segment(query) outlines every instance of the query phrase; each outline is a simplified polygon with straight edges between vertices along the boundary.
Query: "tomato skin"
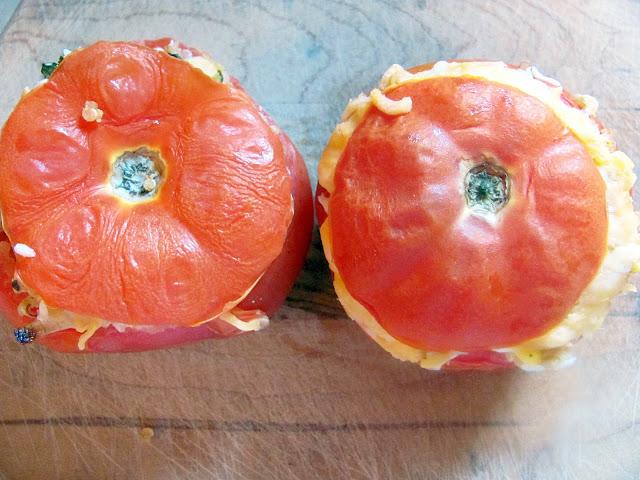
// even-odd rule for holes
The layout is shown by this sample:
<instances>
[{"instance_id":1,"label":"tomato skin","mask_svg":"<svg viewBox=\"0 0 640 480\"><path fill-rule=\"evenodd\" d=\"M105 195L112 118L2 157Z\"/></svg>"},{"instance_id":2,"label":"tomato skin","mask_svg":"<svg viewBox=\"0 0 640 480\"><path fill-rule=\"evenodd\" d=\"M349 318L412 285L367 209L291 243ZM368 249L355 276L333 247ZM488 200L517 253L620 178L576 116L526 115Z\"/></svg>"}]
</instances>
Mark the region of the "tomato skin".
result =
<instances>
[{"instance_id":1,"label":"tomato skin","mask_svg":"<svg viewBox=\"0 0 640 480\"><path fill-rule=\"evenodd\" d=\"M37 337L36 342L56 351L70 353L80 353L99 352L103 353L122 352L135 352L169 347L204 339L213 338L225 338L237 335L241 332L225 322L215 320L206 324L192 328L183 327L169 328L158 332L150 333L131 329L121 333L112 327L98 329L94 335L87 343L85 350L79 351L78 344L81 334L73 329L62 330L42 337ZM9 249L3 248L0 251L0 313L16 328L28 325L33 319L29 317L19 315L17 307L26 294L15 293L10 286L15 270L15 259ZM0 242L8 245L8 239L4 232L0 232Z\"/></svg>"},{"instance_id":2,"label":"tomato skin","mask_svg":"<svg viewBox=\"0 0 640 480\"><path fill-rule=\"evenodd\" d=\"M490 371L507 368L511 368L516 365L507 359L505 354L488 350L489 351L476 352L459 355L448 362L441 367L442 370L473 370ZM327 190L318 183L316 186L315 203L316 209L316 216L319 226L322 226L328 215L319 199L322 197L328 198L329 194Z\"/></svg>"},{"instance_id":3,"label":"tomato skin","mask_svg":"<svg viewBox=\"0 0 640 480\"><path fill-rule=\"evenodd\" d=\"M285 133L280 134L292 179L292 192L294 199L294 214L282 252L271 265L249 295L238 306L243 309L259 309L271 316L283 303L304 262L310 241L313 222L313 210L311 193L305 163ZM85 350L78 350L79 332L71 329L53 333L37 339L38 343L56 351L70 353L91 353L137 352L171 347L207 339L222 339L236 336L243 333L227 323L219 320L214 320L198 327L186 327L170 328L154 333L139 331L130 329L120 333L112 327L98 329L87 343ZM7 251L0 253L0 313L16 327L26 326L32 319L18 315L18 306L24 295L16 294L11 288L11 282L15 269L15 259ZM8 241L3 231L0 235L0 241Z\"/></svg>"},{"instance_id":4,"label":"tomato skin","mask_svg":"<svg viewBox=\"0 0 640 480\"><path fill-rule=\"evenodd\" d=\"M4 228L13 242L27 244L39 254L33 260L20 256L15 260L21 279L41 296L48 305L90 316L128 324L142 324L151 317L156 325L190 326L204 319L216 317L248 291L281 252L293 213L290 180L281 142L243 90L215 81L187 62L133 42L99 42L67 55L48 81L22 98L8 119L0 136L0 200L4 216ZM141 147L149 148L159 159L153 169L162 172L160 187L148 200L129 204L114 187L116 159ZM100 124L86 121L82 113L89 98L103 106L105 115ZM122 176L121 185L131 184Z\"/></svg>"},{"instance_id":5,"label":"tomato skin","mask_svg":"<svg viewBox=\"0 0 640 480\"><path fill-rule=\"evenodd\" d=\"M482 370L489 371L513 367L514 363L509 361L503 353L491 351L484 351L465 354L455 357L444 365L441 369L448 370Z\"/></svg>"},{"instance_id":6,"label":"tomato skin","mask_svg":"<svg viewBox=\"0 0 640 480\"><path fill-rule=\"evenodd\" d=\"M533 301L530 309L523 308L520 314L521 319L508 325L507 321L502 329L496 327L502 320L487 322L481 328L482 321L475 322L475 326L465 332L465 320L456 320L456 316L472 318L474 310L466 307L463 299L475 294L474 290L483 290L476 287L464 290L470 282L460 282L448 292L440 292L433 297L445 305L449 315L438 320L442 322L439 327L436 322L431 322L429 328L423 329L414 317L412 327L407 327L406 317L422 311L422 319L430 319L436 311L429 309L429 305L422 305L416 308L403 310L403 302L397 299L412 301L408 295L396 295L395 302L389 301L387 306L377 304L379 311L373 304L380 296L385 297L394 286L406 280L403 271L414 262L418 254L404 254L400 245L396 248L389 247L385 256L384 250L380 248L380 242L388 241L385 235L402 239L419 231L422 219L416 209L389 209L390 214L401 213L396 217L388 217L389 225L385 224L384 213L378 218L380 211L374 207L369 210L372 218L364 218L360 215L344 215L346 209L342 209L343 215L336 220L332 220L333 256L344 282L350 286L350 293L374 315L384 329L402 343L428 351L441 351L456 350L469 352L456 357L441 367L445 370L488 370L513 366L504 353L495 352L493 348L512 345L541 334L556 323L553 319L562 318L562 310L558 305L564 301L569 309L573 305L572 299L583 290L574 286L571 294L562 274L558 282L548 282L552 287L560 284L566 297L558 296L556 305L544 305L550 312L555 309L556 314L550 314L551 319L545 324L540 318L535 319L538 307ZM369 158L359 166L365 167L366 175L375 176L373 164L381 165L385 158L401 158L413 155L412 144L419 143L421 137L429 138L427 133L421 131L420 122L416 122L417 128L398 129L394 133L397 138L388 140L393 134L383 126L403 122L402 117L390 117L375 111L369 117L376 116L376 120L371 120L368 127L361 126L367 121L367 115L357 128L350 142L353 151L349 153L349 144L345 149L336 170L334 179L337 190L344 189L336 196L343 195L342 206L348 205L374 203L375 199L367 197L366 192L378 191L378 187L387 188L393 181L379 178L366 185L358 183L358 174L362 171L353 167L342 184L340 178L345 156L351 155ZM558 163L568 167L566 172L559 168L558 174L574 175L574 182L567 188L575 192L581 189L574 187L582 181L582 188L590 193L583 195L579 194L574 197L567 195L565 204L577 209L574 215L593 225L589 232L569 219L569 214L559 214L553 221L564 223L572 234L581 238L573 248L583 252L588 259L580 267L577 259L567 257L567 264L572 266L567 270L580 269L582 279L577 281L586 284L595 275L606 250L606 215L603 207L604 203L603 184L600 175L596 175L591 162L582 160L587 167L576 167L578 162L567 156L566 161ZM474 142L473 129L487 129L488 137L496 137L491 125L485 125L480 122L475 123L471 116L467 125L463 120L456 123L456 119L466 119L465 113L459 113L448 118L435 116L435 130L442 129L443 133L431 139L439 146L430 152L421 152L425 159L436 155L446 147L448 135L454 135L468 128L467 138L460 136L462 150L466 154L474 151ZM420 88L413 84L392 88L386 94L390 99L398 100L405 96L411 96L414 107L420 104ZM321 205L331 203L332 214L340 209L334 210L336 191L329 200L329 194L318 185L316 196L317 219L320 224L325 221L327 213ZM480 158L484 155L484 151L495 153L504 160L513 153L506 149L501 151L500 143L508 146L511 139L517 140L517 131L508 132L498 144L487 144L481 147ZM396 192L380 201L379 208L383 210L393 203L397 195L409 199L421 198L425 202L429 198L417 189L411 190L409 186L405 191ZM467 259L468 264L477 265L488 272L492 272L483 262L487 260L486 256L474 254L473 248L462 248L458 257ZM415 295L419 295L420 286L430 281L429 276L437 276L444 273L432 264L427 276L419 282L406 282L402 288L407 292L413 291ZM388 169L383 169L390 178L395 174L390 170L397 170L402 180L397 181L411 183L418 173L405 165L392 167L390 163ZM375 258L380 259L383 264L392 264L387 270L391 276L398 274L394 281L385 282L376 276ZM353 138L357 136L358 129L372 128L377 141L367 145L366 141L362 141L353 148ZM510 290L497 282L494 291L475 305L488 305L492 296L497 295L500 299L496 302L503 302L509 298L505 293ZM554 195L552 187L559 187L562 182L556 182L552 178L546 186L545 198L538 202L538 209L551 211L547 198ZM468 224L470 228L464 233L471 238L476 235L487 240L491 235L479 225ZM563 102L572 108L581 109L580 103L568 92L563 90L561 97ZM439 249L435 257L446 258L448 249L457 247L455 236L446 243L445 248ZM450 234L446 226L446 221L441 225L434 224L432 233L435 238ZM439 213L450 214L450 208L439 204L427 214L436 217ZM355 265L358 261L352 260L360 255L364 256L367 267L357 272ZM512 262L511 268L515 267L517 272L524 265L526 270L527 258L521 255L518 262ZM518 245L516 229L512 232L508 229L504 232L513 245ZM408 69L412 74L431 68L434 64L426 64ZM447 94L434 100L439 108L447 108ZM473 102L473 98L461 89L453 95L459 95L461 99ZM476 90L478 99L491 95L479 85ZM433 191L440 195L446 187L446 181L439 185L434 184ZM367 253L357 250L355 246L364 244L372 245ZM349 187L360 193L347 198L343 193ZM533 128L530 132L530 141L534 143L538 142L538 135ZM487 249L494 254L501 250L487 241ZM437 340L427 340L434 328L438 330ZM528 269L523 278L537 273L535 267ZM476 101L478 109L474 113L483 113L485 106ZM518 295L528 287L525 280L521 288L516 288ZM592 115L592 119L601 130L605 127ZM336 232L342 228L342 239L336 240ZM554 88L558 86L545 79L540 80ZM394 310L401 312L393 320L388 321L392 316ZM584 153L576 149L576 157L584 157ZM403 231L403 222L410 226L411 230ZM376 237L372 232L382 232L384 238ZM519 245L519 251L528 248L524 242ZM359 282L365 289L351 288ZM508 108L510 100L507 95L503 100ZM353 235L356 228L360 229L363 235ZM540 249L544 255L549 255L553 247L546 251ZM482 275L478 275L478 285L482 285ZM450 298L460 297L458 301L449 302ZM547 261L548 257L537 255L543 261ZM455 260L461 267L465 261ZM347 263L352 272L345 272ZM405 246L410 249L415 247L410 243ZM509 65L510 68L518 69L522 67ZM505 318L498 315L486 318ZM350 251L347 245L355 245ZM370 286L370 291L366 291L366 284ZM430 331L429 336L425 335L425 330ZM409 117L415 112L411 112L405 116ZM371 285L378 285L378 291ZM425 114L424 110L420 110L419 114ZM384 152L376 157L376 152ZM361 208L362 212L366 212L367 208ZM451 60L454 62L470 60ZM444 231L438 229L445 225ZM395 257L402 259L394 262ZM475 158L471 155L463 158ZM343 247L335 245L341 242ZM557 261L556 268L561 264ZM323 202L318 201L323 196ZM556 138L561 139L560 133ZM494 342L496 338L502 339Z\"/></svg>"},{"instance_id":7,"label":"tomato skin","mask_svg":"<svg viewBox=\"0 0 640 480\"><path fill-rule=\"evenodd\" d=\"M330 204L334 261L353 297L368 308L386 331L405 344L425 351L481 351L515 345L540 335L558 323L569 312L598 269L606 252L607 224L604 181L584 147L541 102L514 89L475 79L438 78L401 86L387 94L392 100L411 95L414 107L408 114L392 117L376 109L370 109L349 140L336 169ZM461 185L469 164L474 165L493 161L509 172L511 187L511 199L493 222L469 212ZM365 253L361 245L372 246Z\"/></svg>"},{"instance_id":8,"label":"tomato skin","mask_svg":"<svg viewBox=\"0 0 640 480\"><path fill-rule=\"evenodd\" d=\"M259 309L269 315L273 314L282 304L304 264L311 240L314 219L313 202L308 174L304 161L292 142L284 132L280 130L279 135L285 153L288 169L292 178L291 184L294 207L294 215L282 251L247 297L239 304L239 308L248 310ZM256 104L268 123L277 128L275 122L262 107ZM237 80L233 79L234 84L241 88Z\"/></svg>"},{"instance_id":9,"label":"tomato skin","mask_svg":"<svg viewBox=\"0 0 640 480\"><path fill-rule=\"evenodd\" d=\"M239 308L246 310L258 309L269 315L273 314L283 302L302 266L309 246L313 221L313 204L307 171L303 160L286 134L280 130L262 108L250 99L271 126L280 142L289 177L293 202L293 216L287 232L281 252L271 264L247 297L239 304ZM225 322L216 319L196 327L167 326L161 330L153 333L132 329L119 332L113 327L101 328L89 339L83 352L133 352L170 347L190 342L212 338L226 338L244 333ZM7 249L0 251L0 312L16 327L25 326L34 319L18 315L17 307L24 295L13 292L11 283L15 270L15 256ZM73 329L68 329L37 338L36 342L60 352L80 352L77 345L81 334ZM148 47L167 45L168 39L145 42ZM194 54L201 54L198 50L179 44L180 48L188 49ZM233 85L247 95L237 81L232 79ZM9 241L3 232L0 241ZM155 323L150 319L147 324Z\"/></svg>"}]
</instances>

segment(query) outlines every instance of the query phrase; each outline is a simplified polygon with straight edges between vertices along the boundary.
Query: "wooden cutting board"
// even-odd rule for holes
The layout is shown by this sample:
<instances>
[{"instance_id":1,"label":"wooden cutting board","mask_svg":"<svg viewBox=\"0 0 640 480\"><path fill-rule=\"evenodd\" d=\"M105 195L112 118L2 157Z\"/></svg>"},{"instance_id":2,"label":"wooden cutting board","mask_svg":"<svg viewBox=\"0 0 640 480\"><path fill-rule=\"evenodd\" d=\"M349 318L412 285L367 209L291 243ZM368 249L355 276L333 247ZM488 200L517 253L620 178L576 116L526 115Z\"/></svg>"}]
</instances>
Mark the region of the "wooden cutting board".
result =
<instances>
[{"instance_id":1,"label":"wooden cutting board","mask_svg":"<svg viewBox=\"0 0 640 480\"><path fill-rule=\"evenodd\" d=\"M13 343L8 323L0 327L0 478L5 479L328 479L516 479L640 479L640 296L631 293L616 303L602 332L577 346L581 357L576 366L557 372L435 373L393 360L348 320L336 302L316 235L306 267L288 301L265 332L224 341L212 341L160 352L105 356L56 354L35 346L22 347ZM601 101L601 119L616 132L621 148L640 161L640 3L634 0L544 2L540 0L375 2L358 0L201 2L193 0L127 1L24 0L0 37L0 116L5 119L24 86L38 82L40 62L56 59L63 48L72 48L100 39L132 39L174 36L214 54L278 120L304 154L314 183L319 155L348 98L371 88L387 66L396 62L406 66L447 58L484 58L534 62L544 72L558 78L572 91L590 93Z\"/></svg>"}]
</instances>

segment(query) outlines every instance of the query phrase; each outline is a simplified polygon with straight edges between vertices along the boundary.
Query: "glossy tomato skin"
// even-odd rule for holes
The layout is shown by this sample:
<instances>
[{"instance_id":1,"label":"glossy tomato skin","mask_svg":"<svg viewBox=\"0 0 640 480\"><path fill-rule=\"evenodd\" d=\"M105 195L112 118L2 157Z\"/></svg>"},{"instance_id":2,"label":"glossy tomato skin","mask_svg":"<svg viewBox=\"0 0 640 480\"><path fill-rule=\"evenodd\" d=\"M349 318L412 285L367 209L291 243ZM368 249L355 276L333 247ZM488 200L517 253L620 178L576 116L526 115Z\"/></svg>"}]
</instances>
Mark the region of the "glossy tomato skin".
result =
<instances>
[{"instance_id":1,"label":"glossy tomato skin","mask_svg":"<svg viewBox=\"0 0 640 480\"><path fill-rule=\"evenodd\" d=\"M257 107L270 125L276 129L284 150L288 168L292 179L292 192L294 207L294 213L291 225L281 253L274 261L264 275L246 298L238 305L242 309L250 310L258 309L269 315L273 314L283 303L304 263L311 239L314 215L313 202L308 174L304 161L294 145L286 134L279 128L271 117L261 106L256 103ZM242 88L240 84L235 78L231 80L237 88Z\"/></svg>"},{"instance_id":2,"label":"glossy tomato skin","mask_svg":"<svg viewBox=\"0 0 640 480\"><path fill-rule=\"evenodd\" d=\"M586 255L591 255L591 265L584 269L586 273L583 270L583 278L589 278L594 269L598 267L599 263L597 257L602 258L604 249L599 246L604 245L603 240L606 234L605 217L600 207L603 199L602 190L602 183L598 175L594 175L594 171L588 171L586 169L580 174L588 180L584 183L586 189L590 189L593 197L581 199L587 207L587 209L581 204L579 216L590 218L593 224L593 228L590 235L593 239L590 247L584 249L590 252ZM472 352L458 356L447 363L441 368L449 370L453 369L456 370L478 369L483 370L508 367L514 365L507 358L505 354L493 351L488 349L484 351L480 345L479 347L471 348ZM323 222L327 215L318 199L323 194L325 203L329 195L319 186L316 196L316 205L319 224ZM569 92L562 91L562 100L568 105L574 108L580 108L578 103ZM399 93L390 93L391 98L398 99L415 89L411 87L401 88L396 91ZM434 64L427 64L412 68L409 70L414 73L431 68ZM446 336L443 336L440 346L436 345L433 350L438 351L447 349L447 344ZM369 155L373 162L374 155L366 151L366 147L360 146L359 155ZM514 326L524 331L529 328L526 321L520 323ZM601 130L605 127L593 116L592 120L598 125ZM583 230L578 234L585 238L581 245L588 245ZM536 336L534 329L531 328L530 337ZM576 148L576 156L580 156L583 154ZM572 161L568 159L564 165L572 165ZM420 133L415 132L415 138L419 137ZM509 68L521 68L513 65ZM415 346L421 346L419 341ZM479 87L478 94L482 91ZM575 197L580 198L580 193ZM548 83L543 78L543 82ZM392 154L387 151L387 155ZM575 171L580 171L579 167ZM369 304L365 300L365 305ZM553 87L557 86L549 84ZM570 219L567 223L571 223ZM335 227L333 230L335 235ZM494 345L497 347L502 345ZM412 97L416 92L414 91Z\"/></svg>"},{"instance_id":3,"label":"glossy tomato skin","mask_svg":"<svg viewBox=\"0 0 640 480\"><path fill-rule=\"evenodd\" d=\"M514 363L508 360L503 353L487 350L488 351L477 352L461 355L452 359L441 367L444 370L470 370L491 371L514 367ZM329 198L329 192L317 183L315 199L316 216L319 226L322 226L327 217L327 213L319 199L322 197Z\"/></svg>"},{"instance_id":4,"label":"glossy tomato skin","mask_svg":"<svg viewBox=\"0 0 640 480\"><path fill-rule=\"evenodd\" d=\"M133 42L99 42L66 56L47 82L23 96L5 124L0 139L0 201L3 213L3 227L13 243L27 244L38 256L16 258L17 271L22 281L36 291L48 305L116 323L143 325L151 317L155 325L188 326L217 316L240 300L281 252L293 214L290 178L281 141L243 90L216 81L188 62ZM127 196L138 176L159 175L147 198ZM105 110L100 123L84 119L89 98ZM147 168L134 162L148 155L136 152L145 148L154 159ZM114 169L127 163L129 174Z\"/></svg>"},{"instance_id":5,"label":"glossy tomato skin","mask_svg":"<svg viewBox=\"0 0 640 480\"><path fill-rule=\"evenodd\" d=\"M333 258L352 295L367 307L389 333L406 344L427 351L456 351L473 352L515 345L545 333L567 315L598 270L606 252L607 224L604 180L585 148L544 104L516 90L476 79L438 78L399 87L387 95L394 100L411 94L414 108L405 115L392 118L375 109L369 111L349 141L335 172L335 189L330 198ZM492 220L470 212L461 185L469 165L482 165L495 162L508 173L511 193L508 202ZM365 256L358 245L372 245L373 254ZM389 164L389 158L403 159Z\"/></svg>"},{"instance_id":6,"label":"glossy tomato skin","mask_svg":"<svg viewBox=\"0 0 640 480\"><path fill-rule=\"evenodd\" d=\"M284 133L280 133L291 173L294 202L294 214L282 252L271 265L251 292L241 303L239 307L246 310L258 309L269 315L273 314L283 303L304 262L310 240L313 221L313 208L308 176L304 162L292 143ZM221 320L214 320L201 326L170 328L154 333L132 330L121 332L112 327L99 329L88 341L84 351L78 349L79 332L71 329L53 333L41 338L37 342L57 351L71 353L82 353L99 352L103 353L126 352L136 352L171 347L200 340L228 338L243 333ZM34 319L18 315L18 306L24 295L16 294L11 287L11 282L15 269L15 259L7 249L0 251L0 313L16 327L23 327ZM0 241L9 242L3 233Z\"/></svg>"},{"instance_id":7,"label":"glossy tomato skin","mask_svg":"<svg viewBox=\"0 0 640 480\"><path fill-rule=\"evenodd\" d=\"M276 134L282 147L291 185L291 192L293 203L293 216L287 232L282 251L267 269L256 285L238 307L244 310L260 310L268 315L273 314L283 302L303 263L309 245L313 220L313 205L307 171L303 160L288 137L278 128L270 117L254 102ZM134 352L168 347L210 338L226 338L243 333L224 321L215 319L198 327L167 327L154 333L131 329L119 332L113 327L101 328L89 339L83 352ZM30 323L33 319L19 316L17 308L24 295L13 292L11 283L15 270L15 258L8 247L0 251L0 311L16 328ZM57 351L68 352L81 352L78 348L79 333L71 328L38 338L37 342ZM168 42L164 39L145 43L151 47L164 45ZM180 43L181 48L188 48L194 54L201 53ZM239 83L233 78L233 85L241 90ZM0 241L7 241L6 234ZM150 319L149 324L155 323Z\"/></svg>"}]
</instances>

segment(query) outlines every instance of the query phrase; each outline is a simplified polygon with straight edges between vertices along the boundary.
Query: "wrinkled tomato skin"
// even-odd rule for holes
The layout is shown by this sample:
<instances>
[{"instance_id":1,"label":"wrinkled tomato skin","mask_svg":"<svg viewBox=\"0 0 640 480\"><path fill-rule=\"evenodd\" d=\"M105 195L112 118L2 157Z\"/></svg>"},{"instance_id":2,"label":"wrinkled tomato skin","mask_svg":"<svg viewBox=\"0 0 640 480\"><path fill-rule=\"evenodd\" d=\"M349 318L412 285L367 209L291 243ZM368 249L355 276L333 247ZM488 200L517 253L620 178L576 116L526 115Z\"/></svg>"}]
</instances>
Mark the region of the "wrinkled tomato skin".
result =
<instances>
[{"instance_id":1,"label":"wrinkled tomato skin","mask_svg":"<svg viewBox=\"0 0 640 480\"><path fill-rule=\"evenodd\" d=\"M291 192L293 203L293 216L280 254L272 263L246 298L239 304L239 308L247 310L258 309L270 316L282 305L304 262L310 241L313 224L313 203L307 170L302 158L286 134L279 130L275 123L263 109L253 102L276 133L282 146L291 184ZM40 337L35 341L56 351L72 353L103 352L133 352L165 348L196 341L213 338L227 338L243 333L222 320L215 319L207 323L196 327L168 327L153 333L130 329L120 333L114 327L100 328L88 341L84 350L80 351L77 344L81 334L72 328ZM15 270L15 258L9 249L0 251L0 313L16 327L25 326L34 319L18 314L18 305L25 295L15 293L10 286ZM150 47L160 47L167 44L169 39L143 42ZM179 44L180 48L189 49L194 56L202 53L198 50ZM233 86L243 90L237 80L232 79ZM0 241L9 241L2 231ZM151 318L148 323L154 324Z\"/></svg>"},{"instance_id":2,"label":"wrinkled tomato skin","mask_svg":"<svg viewBox=\"0 0 640 480\"><path fill-rule=\"evenodd\" d=\"M454 358L441 367L444 370L468 370L491 371L514 367L513 362L509 361L503 353L491 351L484 351L465 354ZM315 199L316 216L319 226L322 226L327 217L327 213L319 200L321 196L329 197L329 192L317 183Z\"/></svg>"},{"instance_id":3,"label":"wrinkled tomato skin","mask_svg":"<svg viewBox=\"0 0 640 480\"><path fill-rule=\"evenodd\" d=\"M543 103L517 90L474 78L440 78L401 86L387 95L394 100L410 94L414 108L403 116L391 117L376 109L370 109L352 135L335 172L335 189L330 198L333 259L352 295L369 309L385 330L403 343L427 351L452 351L476 352L511 346L542 335L565 317L598 270L606 252L607 218L604 180L585 147ZM493 221L485 221L481 215L470 213L461 190L466 163L478 164L488 160L502 166L510 178L510 199ZM360 245L371 245L371 252L364 253ZM393 157L403 161L388 162Z\"/></svg>"},{"instance_id":4,"label":"wrinkled tomato skin","mask_svg":"<svg viewBox=\"0 0 640 480\"><path fill-rule=\"evenodd\" d=\"M453 359L443 366L442 368L446 370L463 370L472 369L488 370L513 366L513 363L509 361L504 353L495 352L492 350L480 348L475 348L472 352L461 355ZM595 224L593 236L597 244L606 228L600 218L593 223ZM321 224L325 219L327 214L322 207L318 200L319 196L324 190L319 187L316 197L316 204L318 220ZM563 90L562 95L562 100L569 106L573 108L581 108L579 104L569 92ZM412 73L416 73L431 68L434 64L426 64L408 69ZM592 117L592 119L598 126L601 130L604 128L597 118ZM440 351L446 350L444 343L440 347L433 350ZM403 95L398 95L394 94L392 89L391 98L396 99ZM522 68L514 65L509 65L510 68ZM454 62L470 60L450 60ZM593 196L598 197L599 192ZM400 88L398 91L407 90ZM600 187L596 186L596 192ZM594 185L598 183L595 179ZM543 82L548 83L543 78ZM597 205L594 209L598 210Z\"/></svg>"},{"instance_id":5,"label":"wrinkled tomato skin","mask_svg":"<svg viewBox=\"0 0 640 480\"><path fill-rule=\"evenodd\" d=\"M245 309L260 309L268 315L272 315L283 303L304 262L310 240L313 221L313 208L309 181L304 161L289 139L284 133L280 133L292 179L292 193L294 200L294 214L282 252L272 264L251 292L238 307ZM200 340L228 338L243 333L221 320L214 320L206 324L196 327L168 328L156 333L128 330L121 333L112 327L99 329L89 340L83 353L95 352L106 353L143 351L171 347ZM18 315L17 308L24 295L14 293L11 287L15 262L11 254L0 252L0 313L16 327L21 327L29 323L32 319ZM76 330L69 329L41 337L37 342L59 352L80 353L77 345L80 335ZM9 241L3 232L0 237L0 241Z\"/></svg>"},{"instance_id":6,"label":"wrinkled tomato skin","mask_svg":"<svg viewBox=\"0 0 640 480\"><path fill-rule=\"evenodd\" d=\"M292 180L291 184L294 207L294 215L282 251L247 297L239 304L239 308L248 310L259 309L268 315L272 315L281 306L285 299L303 265L310 244L314 220L313 202L307 169L303 159L287 135L280 131L278 135L282 143L289 172ZM278 129L274 121L264 109L256 103L257 107L270 125ZM233 83L237 88L242 88L237 80L233 79Z\"/></svg>"},{"instance_id":7,"label":"wrinkled tomato skin","mask_svg":"<svg viewBox=\"0 0 640 480\"><path fill-rule=\"evenodd\" d=\"M442 368L446 370L465 370L472 369L489 370L513 366L513 363L508 360L506 355L492 350L484 350L482 348L459 356L446 363ZM328 197L328 193L319 187L316 197L316 201L317 217L320 224L325 220L327 214L318 200L320 193ZM572 108L581 109L579 102L573 96L570 92L563 90L561 97L563 102ZM600 222L596 221L593 233L594 238L602 237L602 232L607 229ZM410 68L409 71L414 74L432 68L434 64L430 63ZM602 132L604 127L597 117L590 116ZM450 60L450 62L482 61L484 60L471 59L467 60L461 59ZM544 78L539 79L553 88L557 87L557 84L549 82ZM514 65L508 65L509 68L517 69L525 67ZM393 93L392 89L391 98L397 98Z\"/></svg>"},{"instance_id":8,"label":"wrinkled tomato skin","mask_svg":"<svg viewBox=\"0 0 640 480\"><path fill-rule=\"evenodd\" d=\"M69 54L46 82L22 98L5 123L1 138L0 200L3 212L3 227L13 243L27 244L38 254L34 260L18 256L15 263L22 281L36 290L48 305L119 323L144 325L151 318L154 325L190 327L203 319L214 318L242 298L281 252L293 214L290 177L281 141L244 92L228 84L218 83L185 61L132 42L99 42ZM122 197L131 185L123 175L124 192L110 184L116 182L115 163L123 161L124 152L148 147L158 158L151 168L161 179L154 194L133 204ZM93 98L105 109L101 123L84 120L87 98Z\"/></svg>"},{"instance_id":9,"label":"wrinkled tomato skin","mask_svg":"<svg viewBox=\"0 0 640 480\"><path fill-rule=\"evenodd\" d=\"M218 321L212 321L207 324L193 328L171 328L155 333L151 333L132 330L121 333L111 327L104 329L99 329L96 333L88 342L84 352L134 352L168 347L203 339L212 338L224 338L236 335L241 332L224 322ZM29 317L19 315L17 307L26 294L15 293L12 289L11 284L15 269L15 260L9 249L3 248L0 252L0 313L16 328L29 324L33 319ZM78 348L78 341L81 335L77 331L69 329L50 334L37 339L38 343L60 352L81 352ZM5 233L0 232L0 242L7 245L8 239Z\"/></svg>"}]
</instances>

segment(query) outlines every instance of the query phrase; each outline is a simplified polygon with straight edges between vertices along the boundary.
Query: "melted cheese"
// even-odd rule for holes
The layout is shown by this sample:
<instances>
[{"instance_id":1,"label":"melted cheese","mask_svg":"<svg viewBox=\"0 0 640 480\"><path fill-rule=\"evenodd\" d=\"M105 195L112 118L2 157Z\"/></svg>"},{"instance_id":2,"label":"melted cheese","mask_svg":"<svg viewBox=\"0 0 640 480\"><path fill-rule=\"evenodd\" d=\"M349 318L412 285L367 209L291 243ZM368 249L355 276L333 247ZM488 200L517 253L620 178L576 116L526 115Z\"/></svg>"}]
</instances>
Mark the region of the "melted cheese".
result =
<instances>
[{"instance_id":1,"label":"melted cheese","mask_svg":"<svg viewBox=\"0 0 640 480\"><path fill-rule=\"evenodd\" d=\"M378 89L373 89L370 94L371 102L377 109L386 114L391 115L402 115L410 112L412 108L412 99L409 97L404 97L399 100L392 100L387 97Z\"/></svg>"},{"instance_id":2,"label":"melted cheese","mask_svg":"<svg viewBox=\"0 0 640 480\"><path fill-rule=\"evenodd\" d=\"M639 220L629 192L636 179L633 170L633 163L623 152L617 151L608 131L601 131L592 118L597 108L597 100L585 95L576 98L582 109L572 108L562 100L562 86L556 81L544 76L533 67L525 70L511 68L501 62L437 62L431 69L413 74L396 64L389 68L380 81L380 90L388 92L402 85L442 77L458 77L477 78L511 87L530 95L545 104L582 143L594 161L605 183L608 220L608 249L600 269L568 315L543 335L520 344L495 350L506 354L509 359L525 371L564 367L575 361L568 349L578 338L599 328L607 314L613 297L634 287L627 282L631 273L640 270L640 239L638 233ZM327 219L320 230L324 249L334 276L334 286L339 299L348 314L378 343L396 358L418 363L425 368L438 369L450 359L465 352L427 352L407 346L387 333L366 308L351 296L331 256L330 210L326 208ZM318 169L319 184L331 194L335 189L334 179L335 169L352 134L371 106L377 93L367 96L363 94L348 103L341 121L336 127L321 158Z\"/></svg>"},{"instance_id":3,"label":"melted cheese","mask_svg":"<svg viewBox=\"0 0 640 480\"><path fill-rule=\"evenodd\" d=\"M241 310L236 309L222 314L217 318L231 325L237 329L244 332L264 330L269 324L269 319L263 312L257 312L257 314L252 315L252 319L247 321L240 319L239 316L246 312Z\"/></svg>"},{"instance_id":4,"label":"melted cheese","mask_svg":"<svg viewBox=\"0 0 640 480\"><path fill-rule=\"evenodd\" d=\"M185 59L191 66L200 70L208 76L214 80L219 81L220 74L223 80L227 78L221 65L217 63L211 59L207 57L201 56L198 56Z\"/></svg>"},{"instance_id":5,"label":"melted cheese","mask_svg":"<svg viewBox=\"0 0 640 480\"><path fill-rule=\"evenodd\" d=\"M325 221L320 228L321 236L325 251L325 255L334 274L334 287L339 300L350 318L354 319L365 332L393 356L398 359L418 363L424 368L437 369L456 356L459 352L427 352L402 343L395 339L380 325L366 308L352 297L345 285L333 261L331 242L331 229L329 221Z\"/></svg>"},{"instance_id":6,"label":"melted cheese","mask_svg":"<svg viewBox=\"0 0 640 480\"><path fill-rule=\"evenodd\" d=\"M30 293L28 299L37 299L38 309L38 314L35 322L29 326L36 329L39 335L47 335L56 332L72 328L81 334L78 340L78 349L81 351L85 350L87 341L93 336L98 329L108 326L110 323L104 320L94 317L76 314L65 310L49 306L42 300Z\"/></svg>"},{"instance_id":7,"label":"melted cheese","mask_svg":"<svg viewBox=\"0 0 640 480\"><path fill-rule=\"evenodd\" d=\"M185 61L195 68L201 71L205 74L219 83L228 83L227 79L227 75L222 65L216 62L206 54L194 56L189 49L182 49L177 41L171 39L169 43L163 48L158 46L154 48L159 51L164 51L169 54Z\"/></svg>"},{"instance_id":8,"label":"melted cheese","mask_svg":"<svg viewBox=\"0 0 640 480\"><path fill-rule=\"evenodd\" d=\"M120 333L130 330L142 331L150 333L156 333L174 327L170 325L134 325L109 321L101 318L84 315L47 305L34 290L21 283L21 290L29 293L18 306L18 313L23 316L29 316L29 308L38 307L38 312L36 320L28 326L37 330L39 335L47 335L61 330L73 329L81 334L78 340L78 349L81 351L85 350L88 340L101 328L106 328L110 326ZM220 314L193 325L195 327L217 319L223 321L244 332L261 330L267 327L269 323L268 317L262 312L258 310L246 311L236 307L253 289L261 277L261 275L251 287L235 300L225 304ZM8 249L8 242L0 242L0 245L6 244Z\"/></svg>"}]
</instances>

